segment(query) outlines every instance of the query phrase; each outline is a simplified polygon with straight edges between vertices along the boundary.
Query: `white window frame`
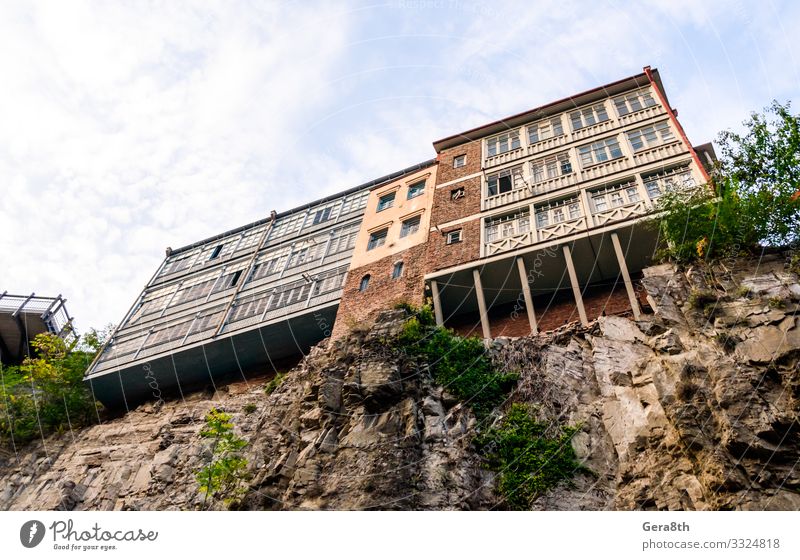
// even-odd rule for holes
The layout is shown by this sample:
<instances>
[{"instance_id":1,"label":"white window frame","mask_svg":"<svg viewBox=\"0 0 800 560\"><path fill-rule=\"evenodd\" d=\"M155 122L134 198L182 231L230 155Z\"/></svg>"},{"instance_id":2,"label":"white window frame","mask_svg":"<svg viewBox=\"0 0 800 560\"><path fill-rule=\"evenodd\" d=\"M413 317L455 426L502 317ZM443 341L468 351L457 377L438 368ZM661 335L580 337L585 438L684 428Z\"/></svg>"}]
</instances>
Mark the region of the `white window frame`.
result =
<instances>
[{"instance_id":1,"label":"white window frame","mask_svg":"<svg viewBox=\"0 0 800 560\"><path fill-rule=\"evenodd\" d=\"M462 242L463 240L462 233L462 229L456 229L446 233L446 244L449 245Z\"/></svg>"},{"instance_id":2,"label":"white window frame","mask_svg":"<svg viewBox=\"0 0 800 560\"><path fill-rule=\"evenodd\" d=\"M618 115L620 117L646 109L657 105L657 103L648 89L641 90L629 93L613 98L613 102Z\"/></svg>"},{"instance_id":3,"label":"white window frame","mask_svg":"<svg viewBox=\"0 0 800 560\"><path fill-rule=\"evenodd\" d=\"M486 197L492 197L519 189L524 187L523 174L522 166L517 166L510 168L504 169L496 173L489 175L486 180ZM501 180L508 177L510 189L503 191L500 190L501 186ZM523 187L516 187L517 180L523 181ZM496 185L494 194L491 193L493 183Z\"/></svg>"},{"instance_id":4,"label":"white window frame","mask_svg":"<svg viewBox=\"0 0 800 560\"><path fill-rule=\"evenodd\" d=\"M518 236L530 232L530 211L529 207L525 207L519 209L514 212L507 214L490 217L485 220L484 229L484 240L488 243L495 242L505 238Z\"/></svg>"},{"instance_id":5,"label":"white window frame","mask_svg":"<svg viewBox=\"0 0 800 560\"><path fill-rule=\"evenodd\" d=\"M408 186L407 191L407 200L415 198L424 194L425 193L426 181L423 179L412 184Z\"/></svg>"},{"instance_id":6,"label":"white window frame","mask_svg":"<svg viewBox=\"0 0 800 560\"><path fill-rule=\"evenodd\" d=\"M531 125L527 129L529 144L534 144L546 140L564 135L563 121L560 115Z\"/></svg>"},{"instance_id":7,"label":"white window frame","mask_svg":"<svg viewBox=\"0 0 800 560\"><path fill-rule=\"evenodd\" d=\"M559 223L574 221L583 217L583 214L578 196L577 195L572 197L555 201L551 203L535 206L534 211L536 228L540 229L553 226Z\"/></svg>"},{"instance_id":8,"label":"white window frame","mask_svg":"<svg viewBox=\"0 0 800 560\"><path fill-rule=\"evenodd\" d=\"M641 201L641 195L635 182L630 181L588 192L588 195L593 213L605 212L612 209L630 205Z\"/></svg>"},{"instance_id":9,"label":"white window frame","mask_svg":"<svg viewBox=\"0 0 800 560\"><path fill-rule=\"evenodd\" d=\"M638 152L644 150L671 143L677 140L667 120L626 132L626 136L633 152Z\"/></svg>"},{"instance_id":10,"label":"white window frame","mask_svg":"<svg viewBox=\"0 0 800 560\"><path fill-rule=\"evenodd\" d=\"M614 135L591 143L580 146L577 149L581 164L584 169L591 166L610 161L624 157L618 138ZM588 156L591 161L587 161L587 154ZM619 153L614 156L615 151ZM601 154L605 156L601 158Z\"/></svg>"},{"instance_id":11,"label":"white window frame","mask_svg":"<svg viewBox=\"0 0 800 560\"><path fill-rule=\"evenodd\" d=\"M573 174L575 170L570 158L568 150L557 154L531 161L531 183L538 183L559 177Z\"/></svg>"},{"instance_id":12,"label":"white window frame","mask_svg":"<svg viewBox=\"0 0 800 560\"><path fill-rule=\"evenodd\" d=\"M399 279L402 277L404 269L404 265L403 261L398 261L393 264L391 275L390 275L393 280Z\"/></svg>"},{"instance_id":13,"label":"white window frame","mask_svg":"<svg viewBox=\"0 0 800 560\"><path fill-rule=\"evenodd\" d=\"M400 238L404 238L410 235L414 235L419 231L421 224L421 215L417 215L404 219L401 223L400 235L399 236Z\"/></svg>"},{"instance_id":14,"label":"white window frame","mask_svg":"<svg viewBox=\"0 0 800 560\"><path fill-rule=\"evenodd\" d=\"M568 113L573 132L581 129L610 120L604 103L603 102L571 111ZM580 126L576 126L576 121L580 122Z\"/></svg>"},{"instance_id":15,"label":"white window frame","mask_svg":"<svg viewBox=\"0 0 800 560\"><path fill-rule=\"evenodd\" d=\"M517 130L508 131L498 135L488 138L485 145L487 157L492 157L517 149L521 147L520 134L520 129L515 129Z\"/></svg>"},{"instance_id":16,"label":"white window frame","mask_svg":"<svg viewBox=\"0 0 800 560\"><path fill-rule=\"evenodd\" d=\"M453 159L453 168L455 169L463 167L466 165L466 154L462 154L455 156Z\"/></svg>"},{"instance_id":17,"label":"white window frame","mask_svg":"<svg viewBox=\"0 0 800 560\"><path fill-rule=\"evenodd\" d=\"M396 199L396 191L392 191L379 196L377 205L376 212L380 212L393 207ZM388 201L384 205L384 200Z\"/></svg>"},{"instance_id":18,"label":"white window frame","mask_svg":"<svg viewBox=\"0 0 800 560\"><path fill-rule=\"evenodd\" d=\"M387 227L371 232L369 236L367 247L367 251L370 251L385 245L388 235L388 227Z\"/></svg>"}]
</instances>

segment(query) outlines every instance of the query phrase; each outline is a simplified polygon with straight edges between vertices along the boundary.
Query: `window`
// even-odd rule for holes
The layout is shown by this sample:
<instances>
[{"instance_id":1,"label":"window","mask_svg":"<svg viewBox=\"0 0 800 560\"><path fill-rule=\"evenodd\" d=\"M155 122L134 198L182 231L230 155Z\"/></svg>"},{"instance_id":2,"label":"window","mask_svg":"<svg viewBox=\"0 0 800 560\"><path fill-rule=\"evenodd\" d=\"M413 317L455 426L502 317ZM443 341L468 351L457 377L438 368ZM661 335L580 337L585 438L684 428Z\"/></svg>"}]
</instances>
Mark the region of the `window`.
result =
<instances>
[{"instance_id":1,"label":"window","mask_svg":"<svg viewBox=\"0 0 800 560\"><path fill-rule=\"evenodd\" d=\"M674 168L663 173L658 173L649 175L642 178L649 197L655 199L662 195L668 189L692 188L696 183L687 165L682 167Z\"/></svg>"},{"instance_id":2,"label":"window","mask_svg":"<svg viewBox=\"0 0 800 560\"><path fill-rule=\"evenodd\" d=\"M519 130L515 130L487 139L487 155L490 157L510 151L515 149L520 148Z\"/></svg>"},{"instance_id":3,"label":"window","mask_svg":"<svg viewBox=\"0 0 800 560\"><path fill-rule=\"evenodd\" d=\"M555 117L547 121L530 126L528 129L529 142L532 144L540 141L559 136L564 135L561 117Z\"/></svg>"},{"instance_id":4,"label":"window","mask_svg":"<svg viewBox=\"0 0 800 560\"><path fill-rule=\"evenodd\" d=\"M450 195L451 200L454 201L465 197L465 191L463 187L460 187L455 189L451 190Z\"/></svg>"},{"instance_id":5,"label":"window","mask_svg":"<svg viewBox=\"0 0 800 560\"><path fill-rule=\"evenodd\" d=\"M623 116L627 114L641 110L645 108L655 106L656 104L649 91L645 90L632 93L615 98L614 102L619 116Z\"/></svg>"},{"instance_id":6,"label":"window","mask_svg":"<svg viewBox=\"0 0 800 560\"><path fill-rule=\"evenodd\" d=\"M453 168L457 168L464 167L466 163L466 154L460 154L462 155L455 156L453 159Z\"/></svg>"},{"instance_id":7,"label":"window","mask_svg":"<svg viewBox=\"0 0 800 560\"><path fill-rule=\"evenodd\" d=\"M380 197L378 202L377 211L379 212L388 208L392 207L395 199L395 192L391 192Z\"/></svg>"},{"instance_id":8,"label":"window","mask_svg":"<svg viewBox=\"0 0 800 560\"><path fill-rule=\"evenodd\" d=\"M332 208L328 207L323 209L317 210L314 216L313 221L313 225L315 225L330 219Z\"/></svg>"},{"instance_id":9,"label":"window","mask_svg":"<svg viewBox=\"0 0 800 560\"><path fill-rule=\"evenodd\" d=\"M517 183L522 181L522 167L515 167L517 168L504 170L496 174L490 175L487 179L487 192L490 197L512 191Z\"/></svg>"},{"instance_id":10,"label":"window","mask_svg":"<svg viewBox=\"0 0 800 560\"><path fill-rule=\"evenodd\" d=\"M401 277L402 276L403 268L403 261L398 261L400 262L396 262L393 266L391 277L393 279L397 279Z\"/></svg>"},{"instance_id":11,"label":"window","mask_svg":"<svg viewBox=\"0 0 800 560\"><path fill-rule=\"evenodd\" d=\"M407 199L411 199L421 195L424 193L425 185L425 181L421 181L408 187Z\"/></svg>"},{"instance_id":12,"label":"window","mask_svg":"<svg viewBox=\"0 0 800 560\"><path fill-rule=\"evenodd\" d=\"M458 230L451 231L446 234L446 243L448 245L460 242L462 239L462 230L458 229Z\"/></svg>"},{"instance_id":13,"label":"window","mask_svg":"<svg viewBox=\"0 0 800 560\"><path fill-rule=\"evenodd\" d=\"M563 222L574 220L580 218L582 214L577 196L540 206L535 207L536 217L536 227L540 229Z\"/></svg>"},{"instance_id":14,"label":"window","mask_svg":"<svg viewBox=\"0 0 800 560\"><path fill-rule=\"evenodd\" d=\"M343 202L340 214L343 215L353 211L361 209L365 207L370 194L368 190L365 190L348 196Z\"/></svg>"},{"instance_id":15,"label":"window","mask_svg":"<svg viewBox=\"0 0 800 560\"><path fill-rule=\"evenodd\" d=\"M676 140L669 126L667 120L659 123L626 133L634 151L638 151L644 149L664 144Z\"/></svg>"},{"instance_id":16,"label":"window","mask_svg":"<svg viewBox=\"0 0 800 560\"><path fill-rule=\"evenodd\" d=\"M359 286L359 290L360 292L364 292L367 290L370 278L370 274L366 274L368 275L363 276L360 282Z\"/></svg>"},{"instance_id":17,"label":"window","mask_svg":"<svg viewBox=\"0 0 800 560\"><path fill-rule=\"evenodd\" d=\"M219 245L214 248L209 257L209 260L216 259L220 254L222 250L223 246L224 245Z\"/></svg>"},{"instance_id":18,"label":"window","mask_svg":"<svg viewBox=\"0 0 800 560\"><path fill-rule=\"evenodd\" d=\"M327 254L330 255L351 249L355 246L358 233L359 224L355 224L339 229L335 230L332 234Z\"/></svg>"},{"instance_id":19,"label":"window","mask_svg":"<svg viewBox=\"0 0 800 560\"><path fill-rule=\"evenodd\" d=\"M595 212L603 212L607 210L624 206L638 202L640 199L639 193L635 183L631 182L623 184L611 186L594 192L589 195Z\"/></svg>"},{"instance_id":20,"label":"window","mask_svg":"<svg viewBox=\"0 0 800 560\"><path fill-rule=\"evenodd\" d=\"M497 217L493 217L486 220L485 231L485 238L486 242L491 242L508 237L524 234L530 231L530 213L528 209L526 209L510 214Z\"/></svg>"},{"instance_id":21,"label":"window","mask_svg":"<svg viewBox=\"0 0 800 560\"><path fill-rule=\"evenodd\" d=\"M417 216L402 222L400 234L400 238L415 234L420 228L421 216Z\"/></svg>"},{"instance_id":22,"label":"window","mask_svg":"<svg viewBox=\"0 0 800 560\"><path fill-rule=\"evenodd\" d=\"M531 162L532 172L532 180L535 182L540 182L558 177L558 176L571 174L573 171L568 152L562 153Z\"/></svg>"},{"instance_id":23,"label":"window","mask_svg":"<svg viewBox=\"0 0 800 560\"><path fill-rule=\"evenodd\" d=\"M368 251L384 245L385 243L388 231L388 228L384 228L384 229L371 233L369 239L367 249Z\"/></svg>"},{"instance_id":24,"label":"window","mask_svg":"<svg viewBox=\"0 0 800 560\"><path fill-rule=\"evenodd\" d=\"M578 149L582 164L584 167L618 158L623 155L616 137L613 137L580 147Z\"/></svg>"},{"instance_id":25,"label":"window","mask_svg":"<svg viewBox=\"0 0 800 560\"><path fill-rule=\"evenodd\" d=\"M577 130L589 126L609 120L604 104L600 103L593 106L584 108L580 110L574 111L569 114L573 130Z\"/></svg>"}]
</instances>

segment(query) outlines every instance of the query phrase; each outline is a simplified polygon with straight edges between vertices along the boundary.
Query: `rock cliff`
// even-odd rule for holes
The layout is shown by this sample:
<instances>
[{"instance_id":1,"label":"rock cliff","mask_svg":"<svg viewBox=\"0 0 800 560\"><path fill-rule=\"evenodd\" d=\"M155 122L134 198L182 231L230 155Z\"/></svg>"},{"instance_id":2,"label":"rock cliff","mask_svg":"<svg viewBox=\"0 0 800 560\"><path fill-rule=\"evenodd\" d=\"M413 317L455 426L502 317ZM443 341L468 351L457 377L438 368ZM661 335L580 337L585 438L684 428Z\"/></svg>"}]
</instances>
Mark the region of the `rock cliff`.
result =
<instances>
[{"instance_id":1,"label":"rock cliff","mask_svg":"<svg viewBox=\"0 0 800 560\"><path fill-rule=\"evenodd\" d=\"M520 380L510 399L535 404L542 421L581 426L572 443L588 472L537 498L533 509L800 509L800 439L798 435L800 338L798 277L777 254L759 260L684 270L665 265L646 269L642 282L656 311L637 323L627 317L604 317L585 328L572 325L537 337L492 340L488 351L499 368L520 373ZM385 312L372 329L318 345L272 394L264 393L264 380L245 380L179 400L144 405L121 417L8 452L0 459L0 509L195 509L201 504L194 475L208 452L199 434L205 413L214 406L232 414L236 429L249 443L246 452L252 477L242 507L253 509L477 509L504 507L494 491L493 473L484 471L471 443L478 423L468 408L434 384L425 364L408 358L390 343L405 321L404 311Z\"/></svg>"}]
</instances>

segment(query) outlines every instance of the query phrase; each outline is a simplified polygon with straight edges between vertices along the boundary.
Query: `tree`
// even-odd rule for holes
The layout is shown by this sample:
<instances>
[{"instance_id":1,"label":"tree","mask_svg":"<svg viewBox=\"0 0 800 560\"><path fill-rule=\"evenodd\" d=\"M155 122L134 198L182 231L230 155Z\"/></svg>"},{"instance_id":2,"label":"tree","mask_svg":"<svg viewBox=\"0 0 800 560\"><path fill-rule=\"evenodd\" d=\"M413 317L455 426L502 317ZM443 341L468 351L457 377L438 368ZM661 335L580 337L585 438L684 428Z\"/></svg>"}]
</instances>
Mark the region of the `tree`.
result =
<instances>
[{"instance_id":1,"label":"tree","mask_svg":"<svg viewBox=\"0 0 800 560\"><path fill-rule=\"evenodd\" d=\"M664 255L683 263L698 258L715 258L758 252L762 246L774 246L800 242L800 116L791 114L789 106L774 102L763 114L753 113L745 123L746 132L741 134L726 130L718 135L721 157L714 174L713 188L675 189L667 192L659 199L658 208L661 212L660 227L668 245Z\"/></svg>"},{"instance_id":2,"label":"tree","mask_svg":"<svg viewBox=\"0 0 800 560\"><path fill-rule=\"evenodd\" d=\"M95 401L91 392L82 381L86 370L107 336L107 332L93 330L83 337L76 338L69 344L63 339L53 334L45 333L37 335L31 343L33 354L25 359L20 366L3 368L0 389L0 444L12 446L57 432L73 429L96 422L101 405Z\"/></svg>"},{"instance_id":3,"label":"tree","mask_svg":"<svg viewBox=\"0 0 800 560\"><path fill-rule=\"evenodd\" d=\"M247 476L247 460L239 453L248 443L234 434L230 415L213 407L205 417L206 427L200 432L200 436L211 440L210 449L210 458L208 464L195 474L199 485L199 489L203 496L202 509L206 509L208 500L211 496L221 500L229 506L241 498L246 491L243 482Z\"/></svg>"}]
</instances>

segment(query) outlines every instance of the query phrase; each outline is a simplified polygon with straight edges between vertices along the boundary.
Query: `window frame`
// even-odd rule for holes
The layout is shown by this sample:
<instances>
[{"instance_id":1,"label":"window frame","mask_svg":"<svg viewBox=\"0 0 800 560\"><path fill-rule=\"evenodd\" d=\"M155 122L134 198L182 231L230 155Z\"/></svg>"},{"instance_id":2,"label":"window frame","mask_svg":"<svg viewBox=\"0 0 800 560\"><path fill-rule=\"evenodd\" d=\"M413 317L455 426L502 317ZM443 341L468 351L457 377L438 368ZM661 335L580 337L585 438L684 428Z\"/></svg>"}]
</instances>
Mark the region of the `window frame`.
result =
<instances>
[{"instance_id":1,"label":"window frame","mask_svg":"<svg viewBox=\"0 0 800 560\"><path fill-rule=\"evenodd\" d=\"M486 139L485 144L487 157L493 157L499 155L521 148L520 129L516 129L514 130L510 130ZM505 144L506 149L499 149Z\"/></svg>"},{"instance_id":2,"label":"window frame","mask_svg":"<svg viewBox=\"0 0 800 560\"><path fill-rule=\"evenodd\" d=\"M392 269L392 271L390 275L391 279L396 280L401 278L404 270L404 263L402 260L394 263Z\"/></svg>"},{"instance_id":3,"label":"window frame","mask_svg":"<svg viewBox=\"0 0 800 560\"><path fill-rule=\"evenodd\" d=\"M583 169L625 157L625 155L621 148L618 137L615 135L586 144L577 147L577 152ZM603 153L607 156L603 159L599 159L596 154L600 153L600 147ZM588 154L592 162L587 163L586 158ZM618 151L618 155L613 154Z\"/></svg>"},{"instance_id":4,"label":"window frame","mask_svg":"<svg viewBox=\"0 0 800 560\"><path fill-rule=\"evenodd\" d=\"M376 212L380 212L393 207L396 197L397 191L392 191L379 196L377 205ZM383 202L386 201L386 203Z\"/></svg>"},{"instance_id":5,"label":"window frame","mask_svg":"<svg viewBox=\"0 0 800 560\"><path fill-rule=\"evenodd\" d=\"M403 220L402 219L400 232L399 237L404 238L416 234L420 230L421 224L421 215L417 214L416 216L413 216ZM416 222L412 224L407 228L406 225L412 222ZM411 228L414 228L412 232Z\"/></svg>"},{"instance_id":6,"label":"window frame","mask_svg":"<svg viewBox=\"0 0 800 560\"><path fill-rule=\"evenodd\" d=\"M451 245L462 242L463 238L462 229L455 229L445 233L446 240L445 238L446 245Z\"/></svg>"},{"instance_id":7,"label":"window frame","mask_svg":"<svg viewBox=\"0 0 800 560\"><path fill-rule=\"evenodd\" d=\"M668 120L658 122L626 132L626 137L634 153L644 150L672 143L678 140L671 128Z\"/></svg>"},{"instance_id":8,"label":"window frame","mask_svg":"<svg viewBox=\"0 0 800 560\"><path fill-rule=\"evenodd\" d=\"M389 227L385 227L378 230L371 232L369 236L367 247L367 251L371 251L385 245L388 234Z\"/></svg>"},{"instance_id":9,"label":"window frame","mask_svg":"<svg viewBox=\"0 0 800 560\"><path fill-rule=\"evenodd\" d=\"M368 289L371 276L370 274L366 274L360 279L359 284L359 289L358 287L359 292L364 293Z\"/></svg>"},{"instance_id":10,"label":"window frame","mask_svg":"<svg viewBox=\"0 0 800 560\"><path fill-rule=\"evenodd\" d=\"M594 104L576 109L568 112L568 114L573 132L598 124L609 121L610 119L604 102L600 102ZM576 126L576 114L579 118L580 126ZM605 118L599 118L602 114Z\"/></svg>"},{"instance_id":11,"label":"window frame","mask_svg":"<svg viewBox=\"0 0 800 560\"><path fill-rule=\"evenodd\" d=\"M423 179L412 184L408 186L407 191L407 201L412 199L420 196L425 193L426 181Z\"/></svg>"},{"instance_id":12,"label":"window frame","mask_svg":"<svg viewBox=\"0 0 800 560\"><path fill-rule=\"evenodd\" d=\"M538 122L528 126L527 129L529 145L535 144L550 139L559 137L565 135L561 114ZM542 135L541 131L546 129L549 130L549 135L545 136Z\"/></svg>"},{"instance_id":13,"label":"window frame","mask_svg":"<svg viewBox=\"0 0 800 560\"><path fill-rule=\"evenodd\" d=\"M466 165L466 154L461 154L453 157L453 168L456 169L467 166Z\"/></svg>"},{"instance_id":14,"label":"window frame","mask_svg":"<svg viewBox=\"0 0 800 560\"><path fill-rule=\"evenodd\" d=\"M658 103L648 89L643 89L637 91L626 93L612 98L612 102L619 118L658 105ZM639 106L637 110L631 102L632 97ZM621 105L625 108L624 112L620 110Z\"/></svg>"}]
</instances>

